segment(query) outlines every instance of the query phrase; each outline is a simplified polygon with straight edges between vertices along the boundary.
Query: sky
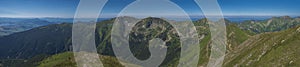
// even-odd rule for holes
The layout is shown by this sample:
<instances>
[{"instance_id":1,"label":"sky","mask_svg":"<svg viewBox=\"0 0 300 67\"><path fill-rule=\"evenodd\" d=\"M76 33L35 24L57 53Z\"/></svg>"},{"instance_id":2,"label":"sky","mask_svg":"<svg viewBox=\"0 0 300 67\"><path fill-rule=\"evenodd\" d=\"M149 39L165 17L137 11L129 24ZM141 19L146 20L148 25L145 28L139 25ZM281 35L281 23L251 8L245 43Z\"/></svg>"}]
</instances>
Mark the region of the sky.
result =
<instances>
[{"instance_id":1,"label":"sky","mask_svg":"<svg viewBox=\"0 0 300 67\"><path fill-rule=\"evenodd\" d=\"M73 18L76 12L76 8L81 0L0 0L0 17L54 17L67 18ZM282 16L286 15L293 16L300 16L300 10L299 6L300 0L218 0L218 2L222 11L223 15L228 16ZM123 9L128 5L134 2L136 0L109 0L104 7L102 13L101 12L102 17L113 17L120 13L122 9ZM181 8L190 16L199 16L203 15L201 10L193 0L170 0L173 2ZM173 10L171 9L166 7L166 8L161 7L162 9L169 10ZM155 7L149 7L152 8L157 8Z\"/></svg>"}]
</instances>

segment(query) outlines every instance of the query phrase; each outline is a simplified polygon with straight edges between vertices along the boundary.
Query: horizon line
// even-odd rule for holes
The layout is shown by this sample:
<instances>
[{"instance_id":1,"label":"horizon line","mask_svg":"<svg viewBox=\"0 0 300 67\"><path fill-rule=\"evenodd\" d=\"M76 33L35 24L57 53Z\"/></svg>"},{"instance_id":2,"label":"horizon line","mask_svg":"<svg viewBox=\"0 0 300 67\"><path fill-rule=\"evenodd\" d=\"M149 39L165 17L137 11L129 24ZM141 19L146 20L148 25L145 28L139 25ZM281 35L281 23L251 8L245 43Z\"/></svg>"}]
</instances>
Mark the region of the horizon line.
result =
<instances>
[{"instance_id":1,"label":"horizon line","mask_svg":"<svg viewBox=\"0 0 300 67\"><path fill-rule=\"evenodd\" d=\"M226 17L243 17L241 16L250 17L281 17L285 16L296 17L300 17L300 15L223 15L224 19ZM68 19L71 18L75 18L73 17L18 17L4 16L0 16L0 18L64 18ZM205 15L204 15L191 15L188 17L193 18L206 17ZM100 18L115 18L116 16L112 17L97 17ZM172 16L172 18L179 18L182 16L175 16L177 17ZM216 15L210 15L207 17L212 16L213 17L214 16L218 16ZM86 18L88 18L87 16Z\"/></svg>"}]
</instances>

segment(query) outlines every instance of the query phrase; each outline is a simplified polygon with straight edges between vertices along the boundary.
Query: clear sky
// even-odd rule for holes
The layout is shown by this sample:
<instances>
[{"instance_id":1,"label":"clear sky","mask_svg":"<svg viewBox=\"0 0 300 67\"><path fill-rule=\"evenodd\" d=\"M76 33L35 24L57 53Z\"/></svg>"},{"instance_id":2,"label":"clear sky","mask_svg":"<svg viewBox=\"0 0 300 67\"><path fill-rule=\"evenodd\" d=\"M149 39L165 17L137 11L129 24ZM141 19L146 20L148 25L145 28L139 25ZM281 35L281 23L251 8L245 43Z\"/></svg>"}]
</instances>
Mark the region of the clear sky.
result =
<instances>
[{"instance_id":1,"label":"clear sky","mask_svg":"<svg viewBox=\"0 0 300 67\"><path fill-rule=\"evenodd\" d=\"M79 2L79 0L0 0L0 17L57 17L72 18L76 12L76 8ZM224 15L230 15L228 16L234 15L241 16L245 15L258 16L281 16L285 15L296 16L300 16L300 7L299 9L300 0L218 0L218 4L219 3L221 8ZM104 17L112 17L116 15L118 13L127 5L135 1L136 0L109 0L109 1L105 6L102 13ZM202 15L201 9L199 8L193 0L170 0L175 3L185 10L190 16L197 16Z\"/></svg>"}]
</instances>

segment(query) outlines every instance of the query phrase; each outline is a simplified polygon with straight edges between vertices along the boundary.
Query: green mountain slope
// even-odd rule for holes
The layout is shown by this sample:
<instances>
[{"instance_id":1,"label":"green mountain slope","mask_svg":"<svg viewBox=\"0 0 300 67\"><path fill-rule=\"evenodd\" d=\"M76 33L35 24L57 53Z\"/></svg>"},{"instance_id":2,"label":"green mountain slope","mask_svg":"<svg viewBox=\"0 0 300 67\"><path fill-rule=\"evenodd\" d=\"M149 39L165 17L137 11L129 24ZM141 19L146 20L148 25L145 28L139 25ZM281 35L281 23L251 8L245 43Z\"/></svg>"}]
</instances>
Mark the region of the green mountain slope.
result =
<instances>
[{"instance_id":1,"label":"green mountain slope","mask_svg":"<svg viewBox=\"0 0 300 67\"><path fill-rule=\"evenodd\" d=\"M73 53L71 52L65 52L63 53L57 54L47 58L40 62L39 63L38 67L75 67L76 65L76 64ZM123 64L122 66L115 57L107 56L99 55L101 56L99 56L101 60L105 67L123 67Z\"/></svg>"},{"instance_id":2,"label":"green mountain slope","mask_svg":"<svg viewBox=\"0 0 300 67\"><path fill-rule=\"evenodd\" d=\"M206 19L200 19L202 20L195 21L194 24L195 25L197 30L199 34L199 35L203 35L203 39L200 42L200 49L201 47L200 53L199 66L203 66L205 67L207 65L209 58L210 54L210 50L211 46L210 47L211 42L211 40L210 42L211 37L209 29L209 25L207 24L208 20ZM249 31L240 29L237 25L237 24L231 22L225 19L227 35L227 50L226 52L228 53L234 51L232 50L238 47L236 46L238 46L248 39L250 37L255 34L250 32Z\"/></svg>"},{"instance_id":3,"label":"green mountain slope","mask_svg":"<svg viewBox=\"0 0 300 67\"><path fill-rule=\"evenodd\" d=\"M228 44L227 46L228 48L226 49L231 51L235 48L241 44L250 37L254 35L254 33L252 33L246 30L243 30L238 27L236 26L238 25L228 22L227 25L227 30L226 28L227 32L227 40Z\"/></svg>"},{"instance_id":4,"label":"green mountain slope","mask_svg":"<svg viewBox=\"0 0 300 67\"><path fill-rule=\"evenodd\" d=\"M41 54L47 54L49 55L59 53L65 51L70 50L69 48L71 44L71 39L70 41L71 35L71 29L72 25L70 24L53 24L55 25L50 25L36 28L26 31L18 33L13 34L8 36L1 37L0 40L1 45L0 50L1 55L0 56L1 59L27 59L35 56Z\"/></svg>"},{"instance_id":5,"label":"green mountain slope","mask_svg":"<svg viewBox=\"0 0 300 67\"><path fill-rule=\"evenodd\" d=\"M244 66L255 67L259 66L264 67L277 67L282 66L287 67L294 66L298 66L300 65L299 61L300 61L299 55L300 56L299 52L300 46L299 48L300 39L300 35L299 37L300 31L300 27L298 26L299 27L294 27L294 28L283 31L271 33L266 33L257 35L252 37L239 46L238 47L235 51L236 52L228 53L227 57L225 64L223 65L227 67L238 66Z\"/></svg>"}]
</instances>

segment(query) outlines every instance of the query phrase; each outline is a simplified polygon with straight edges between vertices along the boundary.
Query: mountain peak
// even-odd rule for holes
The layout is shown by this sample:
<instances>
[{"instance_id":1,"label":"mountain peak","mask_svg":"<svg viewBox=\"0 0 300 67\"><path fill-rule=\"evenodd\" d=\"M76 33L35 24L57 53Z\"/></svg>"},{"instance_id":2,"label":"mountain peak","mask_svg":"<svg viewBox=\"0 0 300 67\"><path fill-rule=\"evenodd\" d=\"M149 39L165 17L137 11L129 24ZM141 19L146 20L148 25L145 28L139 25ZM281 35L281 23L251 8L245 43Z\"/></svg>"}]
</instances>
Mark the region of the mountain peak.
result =
<instances>
[{"instance_id":1,"label":"mountain peak","mask_svg":"<svg viewBox=\"0 0 300 67\"><path fill-rule=\"evenodd\" d=\"M279 17L272 17L272 19L279 19L277 18L282 19L292 19L292 17L288 16L281 16Z\"/></svg>"}]
</instances>

